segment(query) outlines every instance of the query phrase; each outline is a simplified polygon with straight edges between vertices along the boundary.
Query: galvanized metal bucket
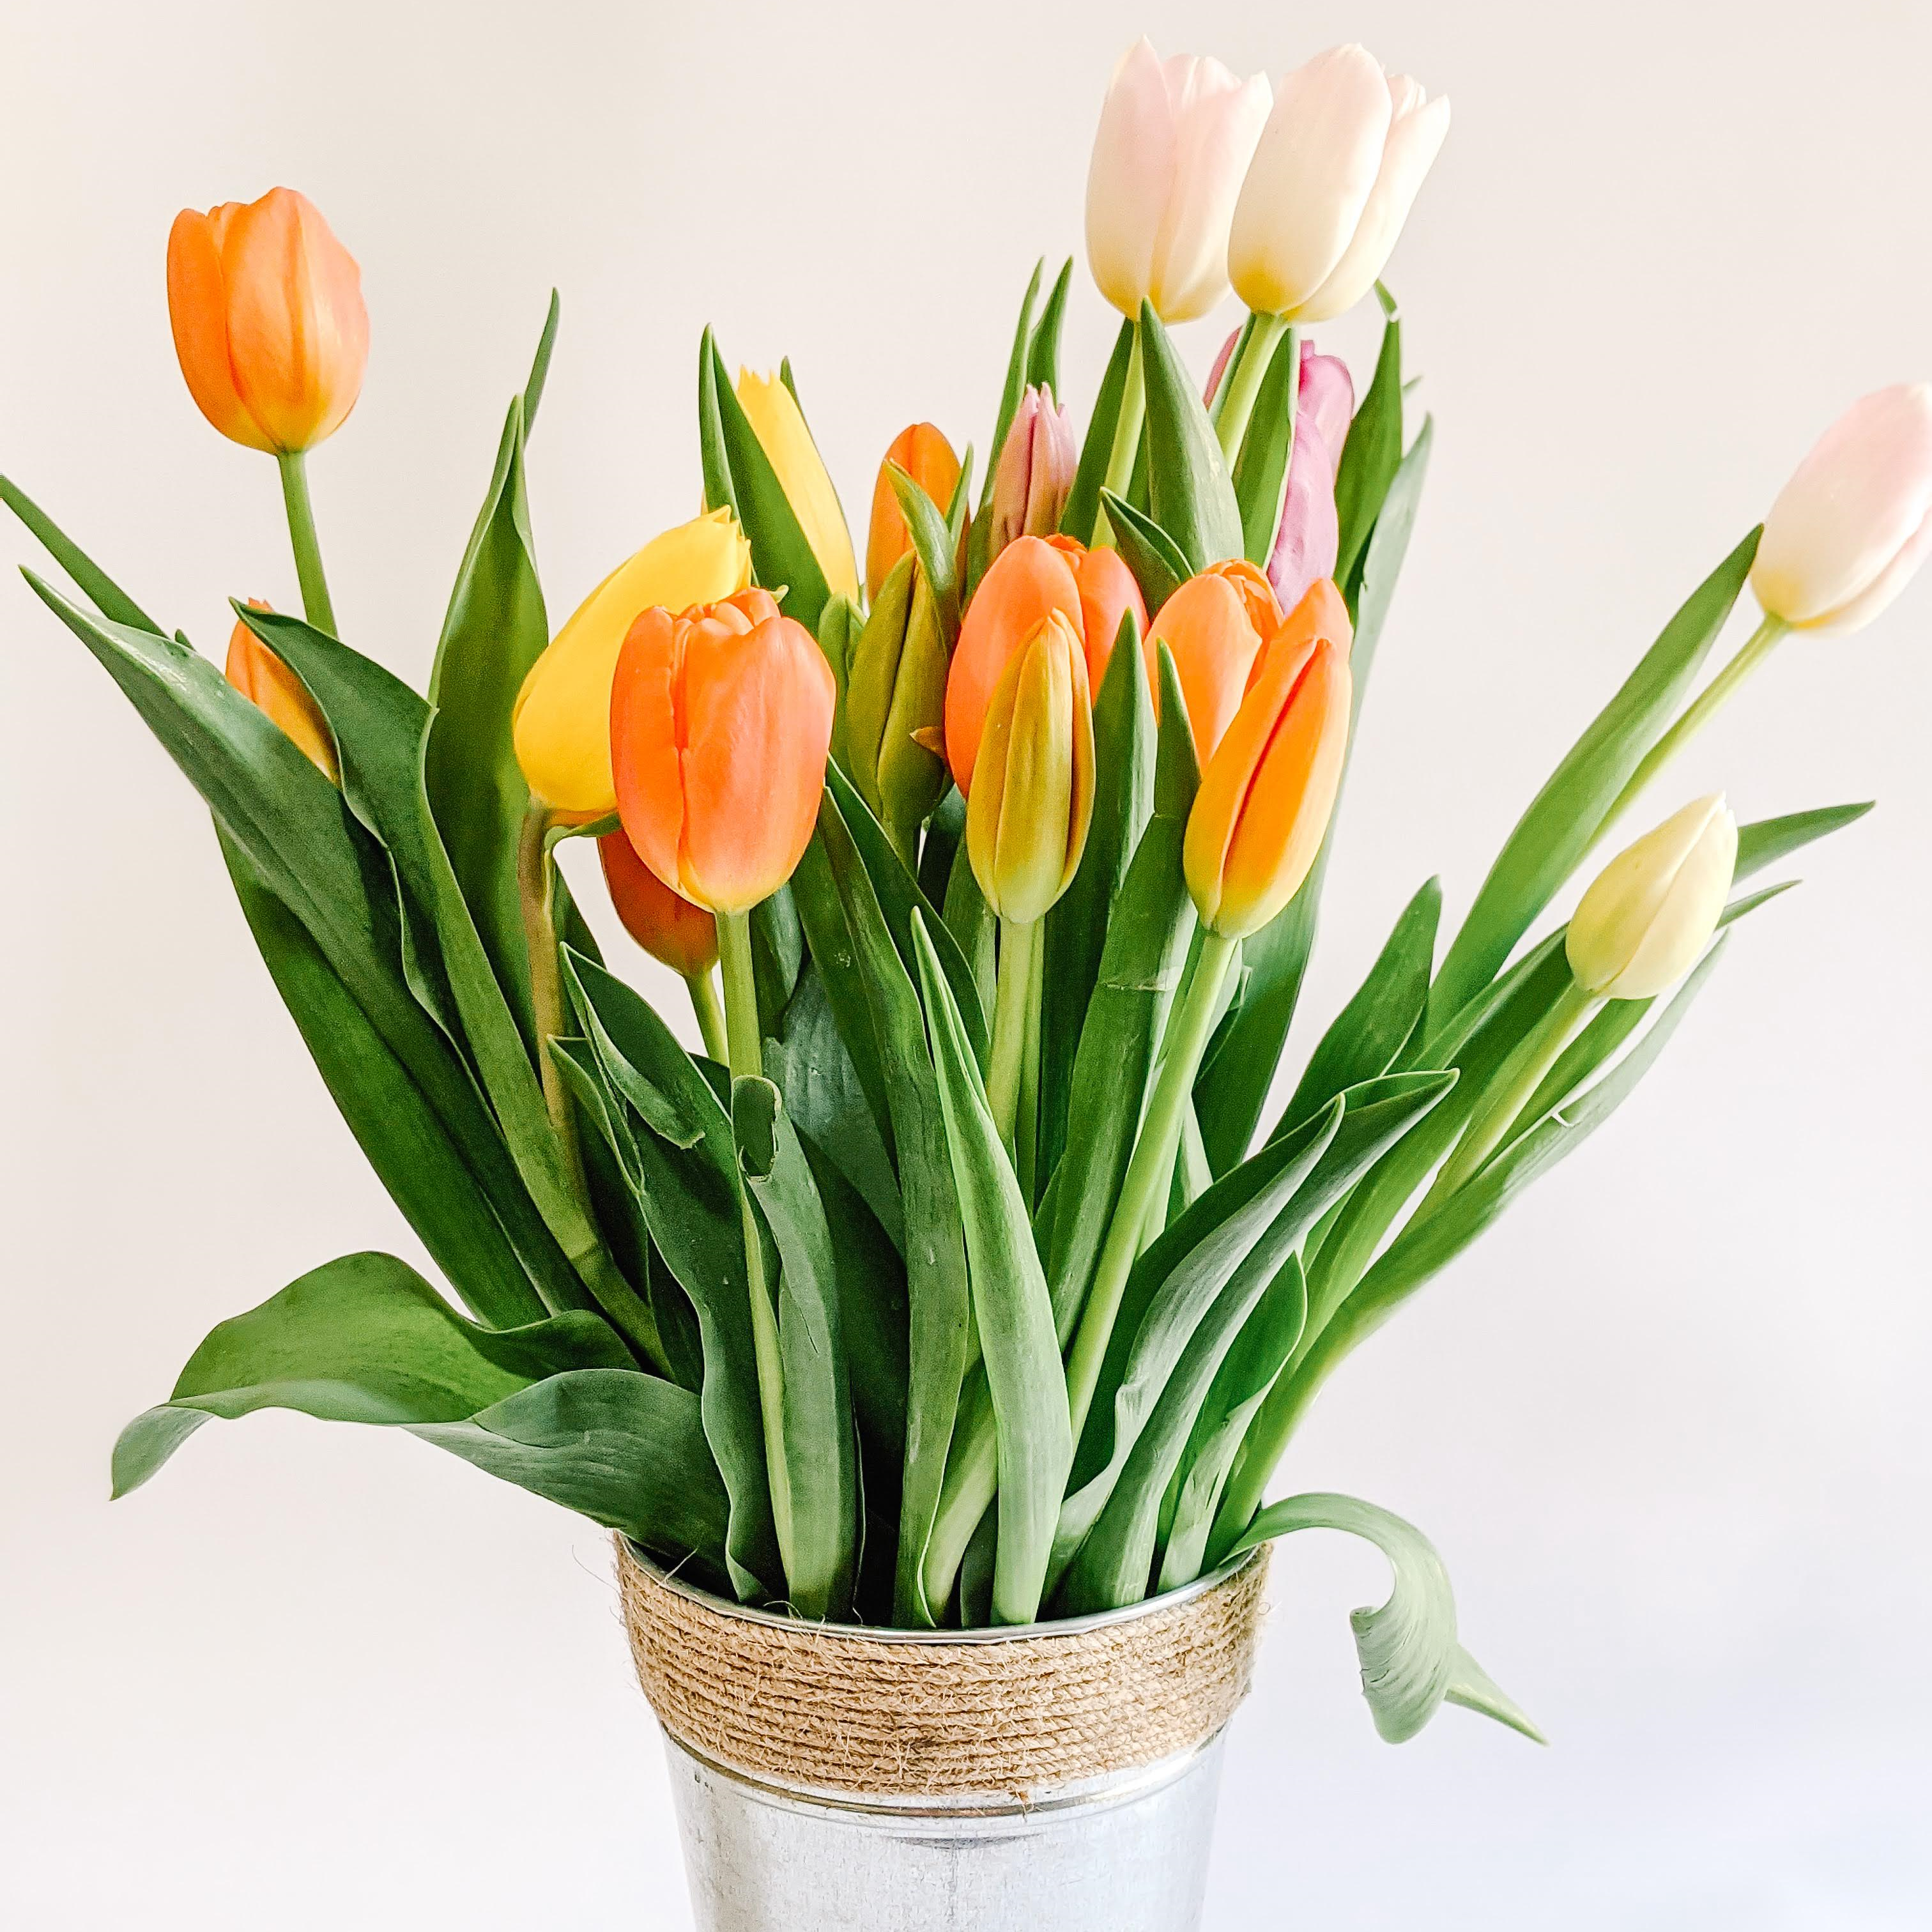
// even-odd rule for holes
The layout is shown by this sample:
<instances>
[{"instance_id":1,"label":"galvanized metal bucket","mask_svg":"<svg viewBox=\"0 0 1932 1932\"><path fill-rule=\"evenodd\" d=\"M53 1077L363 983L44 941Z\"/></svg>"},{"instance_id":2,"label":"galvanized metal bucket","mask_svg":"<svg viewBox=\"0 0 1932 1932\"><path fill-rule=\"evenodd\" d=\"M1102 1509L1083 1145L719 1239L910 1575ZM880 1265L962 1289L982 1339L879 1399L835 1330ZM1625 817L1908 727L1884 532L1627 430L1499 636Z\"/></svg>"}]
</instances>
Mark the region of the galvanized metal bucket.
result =
<instances>
[{"instance_id":1,"label":"galvanized metal bucket","mask_svg":"<svg viewBox=\"0 0 1932 1932\"><path fill-rule=\"evenodd\" d=\"M1266 1560L1259 1552L1180 1592L1102 1616L989 1631L929 1632L810 1624L728 1604L684 1584L620 1540L619 1576L639 1676L663 1726L695 1922L700 1932L1194 1932L1200 1921L1226 1723L1250 1682Z\"/></svg>"}]
</instances>

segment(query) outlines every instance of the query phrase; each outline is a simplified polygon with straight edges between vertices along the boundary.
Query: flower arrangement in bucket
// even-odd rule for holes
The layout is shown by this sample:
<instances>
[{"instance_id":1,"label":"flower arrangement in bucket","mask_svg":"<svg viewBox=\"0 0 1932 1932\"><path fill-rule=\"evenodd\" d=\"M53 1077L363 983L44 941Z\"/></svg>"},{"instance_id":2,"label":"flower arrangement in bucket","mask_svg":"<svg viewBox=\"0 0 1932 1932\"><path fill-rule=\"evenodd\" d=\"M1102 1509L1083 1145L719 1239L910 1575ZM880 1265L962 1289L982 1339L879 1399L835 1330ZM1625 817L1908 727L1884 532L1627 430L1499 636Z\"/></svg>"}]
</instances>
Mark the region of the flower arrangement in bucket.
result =
<instances>
[{"instance_id":1,"label":"flower arrangement in bucket","mask_svg":"<svg viewBox=\"0 0 1932 1932\"><path fill-rule=\"evenodd\" d=\"M1432 879L1404 907L1354 994L1324 1026L1294 1026L1351 744L1428 468L1432 424L1411 422L1399 312L1378 279L1448 127L1448 106L1354 46L1324 53L1270 87L1138 45L1107 92L1088 188L1093 278L1124 320L1084 426L1061 400L1060 336L1073 264L1023 302L983 466L922 422L892 443L874 489L862 571L790 370L732 382L708 332L698 370L702 513L621 562L553 635L539 583L524 467L556 330L553 305L458 572L425 697L338 635L304 463L354 406L370 336L356 264L310 204L289 190L179 218L168 242L167 297L183 375L209 422L278 464L304 615L238 601L225 673L149 616L14 484L0 492L72 584L28 581L115 680L204 798L254 939L334 1100L445 1282L370 1252L330 1261L213 1331L113 1452L116 1494L144 1484L204 1422L273 1406L406 1432L610 1528L638 1671L670 1738L700 1913L715 1927L906 1923L1010 1924L1079 1877L1074 1930L1194 1923L1220 1733L1246 1688L1268 1544L1310 1526L1367 1537L1391 1562L1390 1598L1353 1618L1374 1723L1400 1741L1450 1702L1538 1735L1462 1646L1444 1568L1414 1528L1348 1496L1268 1497L1300 1418L1352 1351L1622 1102L1712 978L1732 927L1790 883L1749 883L1869 808L1838 805L1737 821L1722 796L1681 800L1659 786L1673 754L1790 632L1856 629L1899 592L1932 538L1932 386L1897 387L1855 403L1675 615L1532 800L1453 934ZM661 1013L592 941L556 859L588 837L623 928L688 985L691 1015ZM1380 352L1363 391L1310 332L1373 296L1384 314ZM1202 381L1169 335L1233 287L1250 314ZM807 1866L814 1918L765 1888ZM1723 642L1748 586L1762 616L1741 646ZM1574 880L1583 886L1568 922L1537 931Z\"/></svg>"}]
</instances>

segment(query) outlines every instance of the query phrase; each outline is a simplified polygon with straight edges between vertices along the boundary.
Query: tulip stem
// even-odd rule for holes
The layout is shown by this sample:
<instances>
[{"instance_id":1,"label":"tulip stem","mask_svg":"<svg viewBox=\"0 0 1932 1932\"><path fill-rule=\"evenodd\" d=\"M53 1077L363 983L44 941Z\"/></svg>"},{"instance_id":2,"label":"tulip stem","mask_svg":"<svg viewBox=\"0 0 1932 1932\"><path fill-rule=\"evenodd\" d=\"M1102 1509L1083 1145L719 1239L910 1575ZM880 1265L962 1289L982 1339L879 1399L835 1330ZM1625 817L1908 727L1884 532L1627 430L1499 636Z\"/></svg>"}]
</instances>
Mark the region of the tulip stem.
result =
<instances>
[{"instance_id":1,"label":"tulip stem","mask_svg":"<svg viewBox=\"0 0 1932 1932\"><path fill-rule=\"evenodd\" d=\"M1661 736L1640 762L1601 822L1591 844L1594 849L1662 769L1767 658L1790 628L1783 620L1767 614L1742 648Z\"/></svg>"},{"instance_id":2,"label":"tulip stem","mask_svg":"<svg viewBox=\"0 0 1932 1932\"><path fill-rule=\"evenodd\" d=\"M1038 1174L1039 1081L1041 1054L1041 1028L1046 951L1043 921L1036 923L1031 948L1017 1112L1015 1127L1015 1148L1017 1179L1030 1210L1036 1203Z\"/></svg>"},{"instance_id":3,"label":"tulip stem","mask_svg":"<svg viewBox=\"0 0 1932 1932\"><path fill-rule=\"evenodd\" d=\"M554 919L554 862L546 844L554 822L549 808L533 798L522 822L517 853L517 876L526 946L541 1084L546 1108L563 1154L568 1177L579 1201L587 1199L572 1101L549 1048L549 1042L568 1033Z\"/></svg>"},{"instance_id":4,"label":"tulip stem","mask_svg":"<svg viewBox=\"0 0 1932 1932\"><path fill-rule=\"evenodd\" d=\"M1077 1444L1083 1431L1123 1294L1157 1190L1171 1180L1173 1160L1198 1067L1212 1031L1226 974L1238 950L1238 940L1206 929L1191 981L1168 1019L1155 1082L1068 1358L1066 1375L1073 1438Z\"/></svg>"},{"instance_id":5,"label":"tulip stem","mask_svg":"<svg viewBox=\"0 0 1932 1932\"><path fill-rule=\"evenodd\" d=\"M1502 1064L1490 1090L1476 1111L1412 1220L1418 1220L1432 1212L1474 1177L1507 1136L1522 1109L1556 1060L1603 1003L1571 978L1557 1000Z\"/></svg>"},{"instance_id":6,"label":"tulip stem","mask_svg":"<svg viewBox=\"0 0 1932 1932\"><path fill-rule=\"evenodd\" d=\"M292 450L278 452L278 458L287 520L306 620L313 628L335 635L336 621L322 563L306 473L304 451Z\"/></svg>"},{"instance_id":7,"label":"tulip stem","mask_svg":"<svg viewBox=\"0 0 1932 1932\"><path fill-rule=\"evenodd\" d=\"M1033 958L1039 940L1039 922L1022 924L1001 918L994 1024L987 1085L988 1105L998 1131L1010 1150L1015 1149L1016 1122L1024 1076L1029 1006L1034 984Z\"/></svg>"},{"instance_id":8,"label":"tulip stem","mask_svg":"<svg viewBox=\"0 0 1932 1932\"><path fill-rule=\"evenodd\" d=\"M1276 345L1287 326L1280 316L1257 314L1239 352L1228 373L1225 386L1225 400L1217 415L1216 428L1222 449L1232 469Z\"/></svg>"},{"instance_id":9,"label":"tulip stem","mask_svg":"<svg viewBox=\"0 0 1932 1932\"><path fill-rule=\"evenodd\" d=\"M785 1450L782 1366L777 1316L766 1271L764 1237L748 1188L740 1177L738 1190L769 1489L780 1556L788 1582L793 1573L794 1543L789 1468ZM759 1020L748 912L718 912L716 914L723 988L727 1060L734 1081L763 1076L761 1030Z\"/></svg>"},{"instance_id":10,"label":"tulip stem","mask_svg":"<svg viewBox=\"0 0 1932 1932\"><path fill-rule=\"evenodd\" d=\"M687 976L686 983L706 1055L718 1064L728 1064L728 1045L724 1015L709 968Z\"/></svg>"},{"instance_id":11,"label":"tulip stem","mask_svg":"<svg viewBox=\"0 0 1932 1932\"><path fill-rule=\"evenodd\" d=\"M1145 409L1144 370L1139 325L1135 322L1131 350L1104 482L1106 490L1124 497L1130 487L1139 448ZM1097 515L1094 542L1098 547L1110 542L1110 527L1104 506Z\"/></svg>"}]
</instances>

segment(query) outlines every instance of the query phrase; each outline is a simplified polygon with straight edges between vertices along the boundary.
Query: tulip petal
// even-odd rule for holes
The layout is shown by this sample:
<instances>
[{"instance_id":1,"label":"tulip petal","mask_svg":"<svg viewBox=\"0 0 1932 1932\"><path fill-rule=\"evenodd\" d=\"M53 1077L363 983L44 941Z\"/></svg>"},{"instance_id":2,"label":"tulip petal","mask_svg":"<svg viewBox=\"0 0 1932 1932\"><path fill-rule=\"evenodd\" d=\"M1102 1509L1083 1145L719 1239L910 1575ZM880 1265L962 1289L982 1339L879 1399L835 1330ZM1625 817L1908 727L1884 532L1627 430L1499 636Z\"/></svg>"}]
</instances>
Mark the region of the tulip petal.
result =
<instances>
[{"instance_id":1,"label":"tulip petal","mask_svg":"<svg viewBox=\"0 0 1932 1932\"><path fill-rule=\"evenodd\" d=\"M734 389L736 398L767 458L831 592L856 604L860 596L856 560L844 516L830 478L791 391L779 376L759 376L742 368Z\"/></svg>"},{"instance_id":2,"label":"tulip petal","mask_svg":"<svg viewBox=\"0 0 1932 1932\"><path fill-rule=\"evenodd\" d=\"M216 225L212 216L184 209L176 218L168 239L166 274L170 316L179 364L191 397L211 424L228 439L265 452L273 452L276 446L256 422L237 391L230 358L226 298Z\"/></svg>"},{"instance_id":3,"label":"tulip petal","mask_svg":"<svg viewBox=\"0 0 1932 1932\"><path fill-rule=\"evenodd\" d=\"M1216 60L1178 58L1166 62L1165 72L1174 126L1174 175L1154 245L1148 299L1165 322L1193 320L1209 312L1227 291L1227 242L1241 185L1272 106L1272 92L1264 75L1242 82Z\"/></svg>"},{"instance_id":4,"label":"tulip petal","mask_svg":"<svg viewBox=\"0 0 1932 1932\"><path fill-rule=\"evenodd\" d=\"M1161 218L1174 176L1178 142L1165 74L1152 45L1144 38L1129 49L1115 70L1104 103L1090 165L1085 212L1086 238L1090 272L1102 297L1130 319L1136 318L1152 284L1156 244Z\"/></svg>"}]
</instances>

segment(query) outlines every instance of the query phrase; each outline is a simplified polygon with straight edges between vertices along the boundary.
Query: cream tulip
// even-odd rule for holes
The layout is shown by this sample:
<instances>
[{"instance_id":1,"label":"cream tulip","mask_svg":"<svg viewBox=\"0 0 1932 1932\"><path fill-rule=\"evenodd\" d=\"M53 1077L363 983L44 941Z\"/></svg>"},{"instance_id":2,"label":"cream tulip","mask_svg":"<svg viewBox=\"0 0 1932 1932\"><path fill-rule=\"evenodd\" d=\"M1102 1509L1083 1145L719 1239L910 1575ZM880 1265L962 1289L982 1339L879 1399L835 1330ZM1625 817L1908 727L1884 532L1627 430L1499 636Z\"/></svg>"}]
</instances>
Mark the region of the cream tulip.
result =
<instances>
[{"instance_id":1,"label":"cream tulip","mask_svg":"<svg viewBox=\"0 0 1932 1932\"><path fill-rule=\"evenodd\" d=\"M1144 298L1165 323L1192 320L1208 313L1226 292L1228 230L1243 178L1268 115L1271 92L1264 75L1243 81L1210 57L1177 56L1162 61L1144 38L1128 50L1114 71L1102 113L1089 170L1085 232L1091 272L1103 297L1130 319L1137 318Z\"/></svg>"},{"instance_id":2,"label":"cream tulip","mask_svg":"<svg viewBox=\"0 0 1932 1932\"><path fill-rule=\"evenodd\" d=\"M1228 249L1228 274L1236 292L1251 310L1298 324L1326 321L1343 314L1372 287L1390 254L1418 189L1439 150L1449 122L1448 98L1430 100L1420 85L1406 76L1389 76L1364 47L1350 44L1322 53L1285 78L1256 148L1234 212Z\"/></svg>"},{"instance_id":3,"label":"cream tulip","mask_svg":"<svg viewBox=\"0 0 1932 1932\"><path fill-rule=\"evenodd\" d=\"M1585 892L1569 925L1565 950L1574 978L1583 992L1600 999L1627 1000L1651 998L1665 991L1689 970L1709 941L1726 902L1735 872L1738 843L1737 826L1721 793L1692 801L1612 860Z\"/></svg>"},{"instance_id":4,"label":"cream tulip","mask_svg":"<svg viewBox=\"0 0 1932 1932\"><path fill-rule=\"evenodd\" d=\"M1850 633L1870 622L1897 596L1932 548L1932 384L1922 382L1883 388L1857 400L1828 428L1786 482L1767 518L1751 572L1751 587L1767 614L1793 628Z\"/></svg>"}]
</instances>

